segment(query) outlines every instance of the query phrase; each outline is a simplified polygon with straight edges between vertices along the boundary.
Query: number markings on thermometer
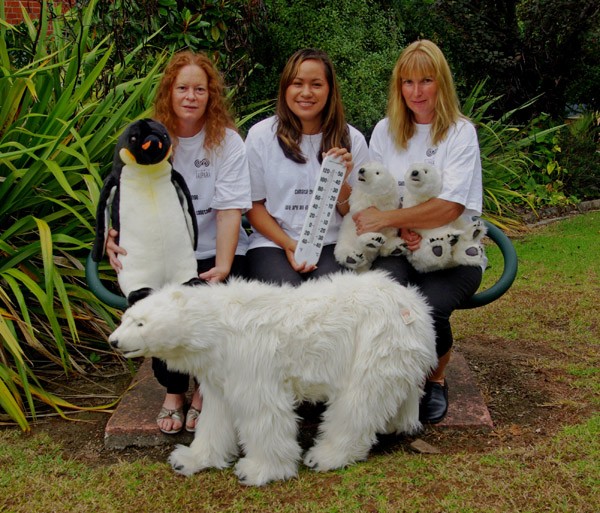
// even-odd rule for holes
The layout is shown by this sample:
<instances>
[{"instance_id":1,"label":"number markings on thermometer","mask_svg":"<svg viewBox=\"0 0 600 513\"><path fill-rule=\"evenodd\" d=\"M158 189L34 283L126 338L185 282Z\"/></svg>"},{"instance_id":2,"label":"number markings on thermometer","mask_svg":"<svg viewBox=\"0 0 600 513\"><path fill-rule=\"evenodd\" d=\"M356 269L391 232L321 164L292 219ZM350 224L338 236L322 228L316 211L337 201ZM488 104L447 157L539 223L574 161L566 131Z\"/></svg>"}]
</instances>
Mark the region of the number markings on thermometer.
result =
<instances>
[{"instance_id":1,"label":"number markings on thermometer","mask_svg":"<svg viewBox=\"0 0 600 513\"><path fill-rule=\"evenodd\" d=\"M294 256L297 263L305 262L309 265L314 265L318 262L324 242L337 201L346 172L345 165L339 159L327 156L323 161L317 181Z\"/></svg>"}]
</instances>

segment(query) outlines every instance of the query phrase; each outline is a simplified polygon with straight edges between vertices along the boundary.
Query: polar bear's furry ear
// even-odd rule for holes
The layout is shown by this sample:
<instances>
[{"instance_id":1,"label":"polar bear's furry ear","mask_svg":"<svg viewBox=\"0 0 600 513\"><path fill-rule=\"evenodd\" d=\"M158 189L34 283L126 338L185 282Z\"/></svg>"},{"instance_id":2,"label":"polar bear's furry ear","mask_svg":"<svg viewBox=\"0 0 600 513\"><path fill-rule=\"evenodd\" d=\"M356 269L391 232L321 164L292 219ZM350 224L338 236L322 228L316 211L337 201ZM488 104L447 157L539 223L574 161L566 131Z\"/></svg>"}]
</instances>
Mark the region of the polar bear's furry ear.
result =
<instances>
[{"instance_id":1,"label":"polar bear's furry ear","mask_svg":"<svg viewBox=\"0 0 600 513\"><path fill-rule=\"evenodd\" d=\"M170 297L173 303L177 304L181 306L185 305L187 302L187 296L183 290L179 289L176 289L171 292Z\"/></svg>"}]
</instances>

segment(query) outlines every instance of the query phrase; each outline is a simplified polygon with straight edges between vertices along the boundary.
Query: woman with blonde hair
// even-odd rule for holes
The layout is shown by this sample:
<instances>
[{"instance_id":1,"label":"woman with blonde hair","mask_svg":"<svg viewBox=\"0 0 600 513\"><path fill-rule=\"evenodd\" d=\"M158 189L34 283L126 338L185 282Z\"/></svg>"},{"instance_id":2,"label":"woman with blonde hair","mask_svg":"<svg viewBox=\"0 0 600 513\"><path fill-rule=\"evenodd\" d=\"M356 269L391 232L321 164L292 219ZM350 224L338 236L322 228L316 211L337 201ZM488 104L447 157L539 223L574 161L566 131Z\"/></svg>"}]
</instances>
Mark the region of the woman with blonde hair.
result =
<instances>
[{"instance_id":1,"label":"woman with blonde hair","mask_svg":"<svg viewBox=\"0 0 600 513\"><path fill-rule=\"evenodd\" d=\"M252 209L246 214L253 227L247 257L248 272L251 277L263 281L298 284L307 279L321 276L341 269L334 256L333 251L343 215L348 212L347 200L351 190L348 180L353 181L352 169L368 160L368 150L365 139L359 131L347 124L333 65L328 55L323 51L311 48L298 50L290 57L280 77L276 114L251 127L246 139L252 190ZM322 162L324 154L339 156L346 164L347 174L341 190L336 211L332 217L317 266L295 261L294 254Z\"/></svg>"},{"instance_id":2,"label":"woman with blonde hair","mask_svg":"<svg viewBox=\"0 0 600 513\"><path fill-rule=\"evenodd\" d=\"M184 178L191 192L198 225L198 243L195 251L200 279L209 282L222 282L230 276L244 274L244 257L248 243L246 234L241 225L242 212L251 207L249 175L245 147L226 105L222 77L206 54L183 51L174 55L167 65L157 91L154 104L154 117L166 126L174 142L173 166ZM191 404L184 419L184 411L190 379L188 375L169 371L163 361L154 358L152 363L155 376L166 389L166 397L157 418L158 429L167 434L178 433L184 426L187 431L194 431L202 405L202 397L197 383L194 391ZM116 245L117 232L111 229L111 236L107 244L107 251L112 267L118 272L120 265L117 257L127 250Z\"/></svg>"},{"instance_id":3,"label":"woman with blonde hair","mask_svg":"<svg viewBox=\"0 0 600 513\"><path fill-rule=\"evenodd\" d=\"M397 228L412 250L419 248L420 236L412 230L440 227L460 218L470 220L481 215L482 203L482 178L480 152L475 127L461 112L450 68L440 48L431 41L419 40L408 46L401 54L394 68L390 86L387 116L376 125L370 143L370 157L386 165L396 175L402 196L404 189L404 173L411 163L426 162L438 168L444 177L441 195L417 206L382 212L373 207L353 215L359 234L391 227ZM389 270L399 282L417 284L433 308L438 358L438 366L428 378L420 407L420 417L423 422L438 423L446 416L448 407L448 388L445 378L445 368L450 359L453 341L450 319L451 313L478 289L482 276L482 268L474 266L460 266L435 272L418 273L404 257L390 257L376 259L372 267Z\"/></svg>"}]
</instances>

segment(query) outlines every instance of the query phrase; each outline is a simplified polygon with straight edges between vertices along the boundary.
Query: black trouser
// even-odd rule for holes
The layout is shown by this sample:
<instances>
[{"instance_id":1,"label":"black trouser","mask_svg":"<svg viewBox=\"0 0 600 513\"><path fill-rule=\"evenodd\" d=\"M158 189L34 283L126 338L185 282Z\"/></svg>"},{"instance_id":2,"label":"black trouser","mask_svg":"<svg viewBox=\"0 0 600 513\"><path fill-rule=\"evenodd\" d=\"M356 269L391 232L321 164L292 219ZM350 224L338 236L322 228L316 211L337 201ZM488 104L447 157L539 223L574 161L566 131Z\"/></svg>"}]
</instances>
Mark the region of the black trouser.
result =
<instances>
[{"instance_id":1,"label":"black trouser","mask_svg":"<svg viewBox=\"0 0 600 513\"><path fill-rule=\"evenodd\" d=\"M157 381L166 388L166 392L170 394L182 394L186 393L189 387L190 376L179 372L168 370L166 363L162 360L156 358L152 358L152 368ZM245 276L245 257L240 255L236 255L232 264L230 276ZM197 269L199 274L207 271L215 266L215 257L199 260Z\"/></svg>"},{"instance_id":2,"label":"black trouser","mask_svg":"<svg viewBox=\"0 0 600 513\"><path fill-rule=\"evenodd\" d=\"M482 269L478 266L460 266L428 273L420 273L414 269L405 257L384 257L375 259L372 268L386 270L399 282L404 285L410 284L417 285L433 309L434 326L436 334L436 349L438 357L445 355L451 348L453 344L453 337L450 322L450 317L453 311L476 292L482 280Z\"/></svg>"},{"instance_id":3,"label":"black trouser","mask_svg":"<svg viewBox=\"0 0 600 513\"><path fill-rule=\"evenodd\" d=\"M266 247L256 248L248 251L246 256L247 270L247 274L249 278L263 282L280 284L287 283L294 285L299 285L308 279L317 278L339 271L343 269L337 262L333 254L335 245L331 244L323 247L322 252L315 270L309 273L300 273L294 270L290 265L284 250L280 248L270 247Z\"/></svg>"}]
</instances>

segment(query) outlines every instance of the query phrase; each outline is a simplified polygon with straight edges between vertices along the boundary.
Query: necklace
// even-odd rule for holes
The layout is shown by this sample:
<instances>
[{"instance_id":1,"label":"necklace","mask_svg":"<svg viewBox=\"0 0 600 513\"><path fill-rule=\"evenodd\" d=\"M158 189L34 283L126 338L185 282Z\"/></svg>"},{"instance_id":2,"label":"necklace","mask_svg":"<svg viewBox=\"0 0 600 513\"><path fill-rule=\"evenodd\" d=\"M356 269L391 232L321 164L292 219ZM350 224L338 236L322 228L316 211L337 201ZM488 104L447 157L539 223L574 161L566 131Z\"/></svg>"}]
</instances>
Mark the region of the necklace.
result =
<instances>
[{"instance_id":1,"label":"necklace","mask_svg":"<svg viewBox=\"0 0 600 513\"><path fill-rule=\"evenodd\" d=\"M303 137L307 137L309 143L312 150L312 152L309 156L309 160L316 156L318 162L318 158L321 144L321 134L320 133L316 134L304 134ZM317 142L317 145L314 143Z\"/></svg>"}]
</instances>

